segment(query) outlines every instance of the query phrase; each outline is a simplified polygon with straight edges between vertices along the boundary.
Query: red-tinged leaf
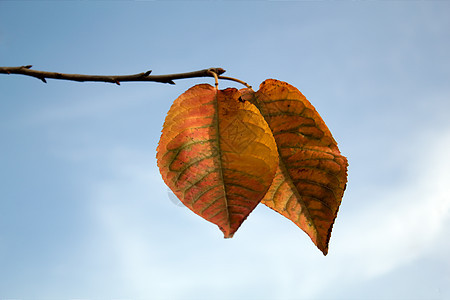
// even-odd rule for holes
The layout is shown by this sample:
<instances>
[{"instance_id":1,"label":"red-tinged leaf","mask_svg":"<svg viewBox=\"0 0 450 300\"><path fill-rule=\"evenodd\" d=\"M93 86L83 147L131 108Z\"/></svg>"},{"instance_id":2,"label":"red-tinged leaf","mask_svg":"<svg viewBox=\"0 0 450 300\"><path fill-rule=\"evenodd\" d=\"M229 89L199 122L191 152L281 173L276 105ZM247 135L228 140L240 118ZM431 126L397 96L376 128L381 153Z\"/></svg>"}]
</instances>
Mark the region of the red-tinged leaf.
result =
<instances>
[{"instance_id":1,"label":"red-tinged leaf","mask_svg":"<svg viewBox=\"0 0 450 300\"><path fill-rule=\"evenodd\" d=\"M272 184L267 194L261 202L285 216L307 233L318 248L326 255L333 225L345 190L347 179L347 159L341 155L336 142L324 122L315 109L299 90L287 83L272 79L268 79L261 84L259 90L255 93L249 89L241 90L242 98L250 101L257 106L271 128L277 144L280 159L278 169Z\"/></svg>"},{"instance_id":2,"label":"red-tinged leaf","mask_svg":"<svg viewBox=\"0 0 450 300\"><path fill-rule=\"evenodd\" d=\"M205 83L191 88L175 100L166 117L157 151L157 162L163 179L181 201L191 210L205 219L219 226L226 238L232 237L241 224L264 196L271 184L278 165L278 155L274 138L267 124L255 106L249 102L239 102L240 93L236 88L219 91Z\"/></svg>"}]
</instances>

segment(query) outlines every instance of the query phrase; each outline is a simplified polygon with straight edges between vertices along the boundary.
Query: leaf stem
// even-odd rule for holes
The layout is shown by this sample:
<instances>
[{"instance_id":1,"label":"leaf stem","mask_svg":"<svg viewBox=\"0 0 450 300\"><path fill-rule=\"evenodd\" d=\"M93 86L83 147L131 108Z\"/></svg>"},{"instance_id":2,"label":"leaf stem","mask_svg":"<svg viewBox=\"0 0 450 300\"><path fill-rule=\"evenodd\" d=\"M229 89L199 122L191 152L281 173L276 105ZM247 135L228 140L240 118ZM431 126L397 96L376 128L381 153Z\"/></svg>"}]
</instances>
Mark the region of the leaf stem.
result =
<instances>
[{"instance_id":1,"label":"leaf stem","mask_svg":"<svg viewBox=\"0 0 450 300\"><path fill-rule=\"evenodd\" d=\"M217 91L218 89L218 74L215 72L211 70L208 72L212 73L210 74L213 75L215 79L215 87Z\"/></svg>"},{"instance_id":2,"label":"leaf stem","mask_svg":"<svg viewBox=\"0 0 450 300\"><path fill-rule=\"evenodd\" d=\"M248 88L252 88L252 86L251 86L245 82L239 79L237 79L232 77L222 76L219 75L218 78L221 79L233 81L237 82L242 84Z\"/></svg>"}]
</instances>

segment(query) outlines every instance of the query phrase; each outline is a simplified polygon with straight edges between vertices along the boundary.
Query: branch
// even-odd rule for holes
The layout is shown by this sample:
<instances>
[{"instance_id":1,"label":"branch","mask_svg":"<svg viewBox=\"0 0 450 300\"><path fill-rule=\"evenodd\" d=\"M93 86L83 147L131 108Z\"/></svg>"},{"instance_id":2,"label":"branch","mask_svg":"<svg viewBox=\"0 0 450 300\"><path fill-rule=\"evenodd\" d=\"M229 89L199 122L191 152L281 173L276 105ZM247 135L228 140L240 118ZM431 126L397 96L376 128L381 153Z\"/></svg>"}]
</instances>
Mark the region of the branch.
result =
<instances>
[{"instance_id":1,"label":"branch","mask_svg":"<svg viewBox=\"0 0 450 300\"><path fill-rule=\"evenodd\" d=\"M173 80L189 78L206 77L214 77L222 74L226 71L221 68L211 68L192 72L172 74L162 75L150 75L151 71L148 71L131 75L93 75L71 74L33 70L31 69L32 65L25 65L27 66L13 67L0 67L0 74L19 74L34 77L46 83L48 78L54 79L75 81L80 82L108 82L120 85L120 82L141 81L147 81L163 83L175 84ZM227 77L228 80L234 80ZM240 81L235 80L234 81L240 82Z\"/></svg>"}]
</instances>

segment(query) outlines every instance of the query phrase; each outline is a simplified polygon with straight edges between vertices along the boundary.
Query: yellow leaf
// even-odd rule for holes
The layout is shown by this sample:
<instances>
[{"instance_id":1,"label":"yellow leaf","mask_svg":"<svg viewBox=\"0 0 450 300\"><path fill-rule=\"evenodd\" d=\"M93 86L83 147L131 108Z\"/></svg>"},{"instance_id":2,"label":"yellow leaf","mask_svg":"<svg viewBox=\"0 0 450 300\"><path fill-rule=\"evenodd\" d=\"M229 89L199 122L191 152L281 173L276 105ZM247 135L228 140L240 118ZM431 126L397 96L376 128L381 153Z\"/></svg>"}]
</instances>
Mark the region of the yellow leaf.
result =
<instances>
[{"instance_id":1,"label":"yellow leaf","mask_svg":"<svg viewBox=\"0 0 450 300\"><path fill-rule=\"evenodd\" d=\"M237 89L228 89L219 91L206 83L191 88L175 100L166 117L157 151L157 162L163 179L181 201L191 210L205 219L219 226L225 237L232 237L242 223L265 195L273 179L278 163L278 155L274 138L265 120L253 104L239 101L240 94Z\"/></svg>"},{"instance_id":2,"label":"yellow leaf","mask_svg":"<svg viewBox=\"0 0 450 300\"><path fill-rule=\"evenodd\" d=\"M257 106L271 128L277 144L279 155L279 165L274 179L270 188L262 202L269 207L291 220L304 231L308 234L317 247L326 255L333 225L345 190L347 179L347 159L341 155L336 142L322 119L315 109L299 90L287 83L278 80L268 79L261 84L259 90L255 93L249 89L241 90L242 98L250 101Z\"/></svg>"}]
</instances>

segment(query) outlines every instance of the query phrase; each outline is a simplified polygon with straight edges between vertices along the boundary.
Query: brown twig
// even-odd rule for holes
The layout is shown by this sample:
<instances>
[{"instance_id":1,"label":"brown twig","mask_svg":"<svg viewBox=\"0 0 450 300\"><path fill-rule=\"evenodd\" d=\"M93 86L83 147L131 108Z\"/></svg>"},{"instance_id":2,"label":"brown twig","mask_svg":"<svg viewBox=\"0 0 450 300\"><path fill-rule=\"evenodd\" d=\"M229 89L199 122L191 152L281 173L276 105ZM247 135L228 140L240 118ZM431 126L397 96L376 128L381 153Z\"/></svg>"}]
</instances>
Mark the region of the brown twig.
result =
<instances>
[{"instance_id":1,"label":"brown twig","mask_svg":"<svg viewBox=\"0 0 450 300\"><path fill-rule=\"evenodd\" d=\"M141 81L147 81L163 83L175 84L174 80L187 78L208 77L214 77L222 74L226 71L221 68L211 68L192 72L172 74L162 75L150 75L151 71L148 71L131 75L93 75L71 74L33 70L31 65L25 65L27 66L13 67L0 67L0 74L19 74L34 77L46 83L46 79L50 79L68 80L82 82L108 82L120 85L120 82Z\"/></svg>"}]
</instances>

